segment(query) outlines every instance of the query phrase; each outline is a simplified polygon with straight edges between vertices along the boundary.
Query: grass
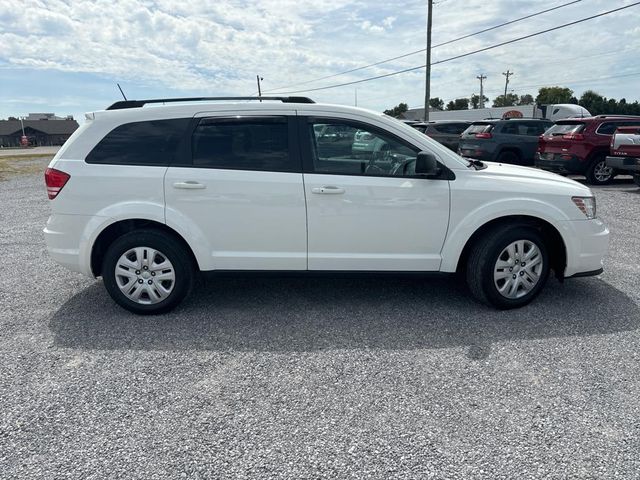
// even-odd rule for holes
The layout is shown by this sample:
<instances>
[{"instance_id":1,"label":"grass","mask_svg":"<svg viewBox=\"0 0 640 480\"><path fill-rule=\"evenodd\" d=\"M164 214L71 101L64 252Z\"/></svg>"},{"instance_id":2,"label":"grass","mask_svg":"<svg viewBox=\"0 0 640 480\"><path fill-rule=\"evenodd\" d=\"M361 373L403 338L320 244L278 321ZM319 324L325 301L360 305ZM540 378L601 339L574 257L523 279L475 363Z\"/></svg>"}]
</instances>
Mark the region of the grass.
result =
<instances>
[{"instance_id":1,"label":"grass","mask_svg":"<svg viewBox=\"0 0 640 480\"><path fill-rule=\"evenodd\" d=\"M24 174L32 174L45 171L46 165L53 155L49 154L33 154L35 155L23 156L0 156L0 181L6 180L12 176Z\"/></svg>"}]
</instances>

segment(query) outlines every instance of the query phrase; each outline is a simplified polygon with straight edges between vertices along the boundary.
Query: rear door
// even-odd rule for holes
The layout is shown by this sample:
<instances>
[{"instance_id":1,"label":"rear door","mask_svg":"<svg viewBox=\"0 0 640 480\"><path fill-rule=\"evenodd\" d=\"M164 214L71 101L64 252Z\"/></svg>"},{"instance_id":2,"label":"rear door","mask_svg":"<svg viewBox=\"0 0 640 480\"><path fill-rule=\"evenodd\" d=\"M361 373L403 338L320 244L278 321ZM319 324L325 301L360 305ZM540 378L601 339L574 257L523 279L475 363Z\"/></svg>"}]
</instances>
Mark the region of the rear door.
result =
<instances>
[{"instance_id":1,"label":"rear door","mask_svg":"<svg viewBox=\"0 0 640 480\"><path fill-rule=\"evenodd\" d=\"M166 216L168 225L179 225L187 231L192 241L205 245L209 254L206 264L200 267L207 270L306 270L306 217L304 191L295 121L295 111L288 112L276 111L271 114L261 111L256 113L246 112L241 115L199 114L193 121L182 162L169 167L165 176Z\"/></svg>"}]
</instances>

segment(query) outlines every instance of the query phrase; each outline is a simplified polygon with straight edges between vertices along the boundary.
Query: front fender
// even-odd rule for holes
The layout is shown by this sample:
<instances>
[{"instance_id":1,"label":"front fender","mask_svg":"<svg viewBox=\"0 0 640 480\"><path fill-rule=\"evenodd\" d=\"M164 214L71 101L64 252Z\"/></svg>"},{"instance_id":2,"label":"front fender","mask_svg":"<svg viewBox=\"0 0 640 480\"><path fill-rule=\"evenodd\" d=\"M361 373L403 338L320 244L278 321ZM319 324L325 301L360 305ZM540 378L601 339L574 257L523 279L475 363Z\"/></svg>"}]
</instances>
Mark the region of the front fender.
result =
<instances>
[{"instance_id":1,"label":"front fender","mask_svg":"<svg viewBox=\"0 0 640 480\"><path fill-rule=\"evenodd\" d=\"M456 272L458 262L464 248L468 241L475 232L483 226L492 221L501 218L513 216L527 216L544 220L553 226L560 234L566 246L571 245L570 227L566 221L570 219L562 210L551 204L538 199L522 197L524 198L508 198L495 200L481 205L459 216L455 215L452 207L450 226L441 255L442 255L441 272Z\"/></svg>"}]
</instances>

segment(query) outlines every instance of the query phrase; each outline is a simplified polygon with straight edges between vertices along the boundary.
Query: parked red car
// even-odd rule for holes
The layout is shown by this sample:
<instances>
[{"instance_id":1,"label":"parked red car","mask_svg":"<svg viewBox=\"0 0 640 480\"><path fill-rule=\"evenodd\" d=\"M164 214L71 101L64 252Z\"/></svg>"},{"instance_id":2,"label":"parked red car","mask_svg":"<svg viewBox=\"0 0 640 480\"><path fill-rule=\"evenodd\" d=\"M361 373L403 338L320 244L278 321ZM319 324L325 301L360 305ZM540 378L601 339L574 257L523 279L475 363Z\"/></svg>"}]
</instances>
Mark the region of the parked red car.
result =
<instances>
[{"instance_id":1,"label":"parked red car","mask_svg":"<svg viewBox=\"0 0 640 480\"><path fill-rule=\"evenodd\" d=\"M635 183L640 187L640 127L624 126L618 129L612 137L610 149L611 155L607 157L607 165L618 171L624 172L632 175Z\"/></svg>"},{"instance_id":2,"label":"parked red car","mask_svg":"<svg viewBox=\"0 0 640 480\"><path fill-rule=\"evenodd\" d=\"M623 173L606 164L606 160L609 150L612 136L616 129L623 126L640 126L640 116L599 115L594 117L572 118L559 121L539 137L538 149L535 165L540 168L562 174L580 174L586 176L588 183L595 185L600 185L608 183L619 173Z\"/></svg>"}]
</instances>

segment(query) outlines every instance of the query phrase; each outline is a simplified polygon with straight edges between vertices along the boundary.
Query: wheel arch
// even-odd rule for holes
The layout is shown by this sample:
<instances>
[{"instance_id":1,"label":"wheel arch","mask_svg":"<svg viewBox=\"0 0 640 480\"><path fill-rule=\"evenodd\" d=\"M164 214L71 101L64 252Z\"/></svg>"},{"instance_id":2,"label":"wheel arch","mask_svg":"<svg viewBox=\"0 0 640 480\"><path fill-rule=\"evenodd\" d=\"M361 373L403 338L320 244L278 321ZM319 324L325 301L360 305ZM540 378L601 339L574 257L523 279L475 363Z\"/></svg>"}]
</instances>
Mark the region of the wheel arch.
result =
<instances>
[{"instance_id":1,"label":"wheel arch","mask_svg":"<svg viewBox=\"0 0 640 480\"><path fill-rule=\"evenodd\" d=\"M567 250L566 245L562 236L555 226L542 218L528 215L510 215L492 219L488 221L475 230L473 234L467 240L458 258L456 268L456 272L462 272L466 269L467 261L473 245L484 235L489 231L499 226L507 224L515 226L522 226L533 227L541 233L550 256L550 264L557 278L561 280L564 278L564 273L567 263Z\"/></svg>"},{"instance_id":2,"label":"wheel arch","mask_svg":"<svg viewBox=\"0 0 640 480\"><path fill-rule=\"evenodd\" d=\"M116 221L109 225L100 232L92 246L90 258L90 266L92 274L97 277L101 275L102 263L105 253L108 247L114 240L127 233L142 229L159 231L168 234L181 244L192 260L195 268L199 268L198 262L193 250L186 240L175 230L164 224L153 220L133 218Z\"/></svg>"}]
</instances>

